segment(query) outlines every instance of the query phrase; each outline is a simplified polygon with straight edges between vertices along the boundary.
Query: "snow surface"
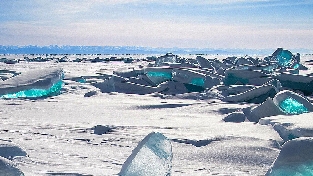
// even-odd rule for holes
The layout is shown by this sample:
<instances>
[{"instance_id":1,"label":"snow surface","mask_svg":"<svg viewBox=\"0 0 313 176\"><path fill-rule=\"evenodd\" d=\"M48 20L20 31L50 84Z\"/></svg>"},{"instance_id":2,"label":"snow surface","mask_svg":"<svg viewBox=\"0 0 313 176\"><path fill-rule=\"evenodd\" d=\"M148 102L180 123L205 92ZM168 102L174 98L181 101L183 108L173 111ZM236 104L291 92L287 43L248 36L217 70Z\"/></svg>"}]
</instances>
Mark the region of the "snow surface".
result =
<instances>
[{"instance_id":1,"label":"snow surface","mask_svg":"<svg viewBox=\"0 0 313 176\"><path fill-rule=\"evenodd\" d=\"M171 141L173 153L171 175L265 175L281 151L281 145L288 140L279 129L284 129L296 137L311 136L310 129L312 129L310 114L269 116L258 123L242 120L244 111L257 105L245 102L237 103L223 102L217 87L201 92L188 93L183 89L179 88L182 94L175 94L176 86L182 84L176 82L172 84L172 94L166 94L162 93L170 82L166 82L158 87L149 87L148 81L145 85L140 84L144 80L125 77L112 76L113 72L119 70L124 70L123 75L134 74L151 63L149 61L142 60L130 63L125 63L120 61L100 62L93 63L89 62L22 62L14 64L0 63L1 69L23 73L32 70L48 69L57 67L62 69L64 73L64 86L60 95L41 99L0 99L0 119L0 139L22 150L16 150L19 155L13 155L8 162L27 176L46 175L118 175L122 168L123 164L142 140L152 132L159 132ZM232 113L236 114L227 123L223 119ZM148 90L140 95L140 90ZM130 83L133 87L124 86ZM301 133L294 133L300 129ZM82 77L85 81L79 81Z\"/></svg>"}]
</instances>

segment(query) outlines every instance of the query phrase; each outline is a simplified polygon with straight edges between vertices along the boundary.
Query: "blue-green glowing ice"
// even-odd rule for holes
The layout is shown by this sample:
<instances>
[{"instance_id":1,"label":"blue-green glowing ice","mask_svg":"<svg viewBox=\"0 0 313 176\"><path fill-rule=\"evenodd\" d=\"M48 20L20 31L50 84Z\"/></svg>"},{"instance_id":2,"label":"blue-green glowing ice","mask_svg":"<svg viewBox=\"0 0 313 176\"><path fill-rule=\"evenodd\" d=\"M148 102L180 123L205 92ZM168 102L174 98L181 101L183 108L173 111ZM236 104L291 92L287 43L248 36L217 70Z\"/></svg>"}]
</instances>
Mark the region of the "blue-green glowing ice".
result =
<instances>
[{"instance_id":1,"label":"blue-green glowing ice","mask_svg":"<svg viewBox=\"0 0 313 176\"><path fill-rule=\"evenodd\" d=\"M294 165L288 165L273 169L272 172L267 176L281 176L285 175L300 176L312 176L313 174L313 164L312 162L308 162L306 163L299 164L295 163Z\"/></svg>"},{"instance_id":2,"label":"blue-green glowing ice","mask_svg":"<svg viewBox=\"0 0 313 176\"><path fill-rule=\"evenodd\" d=\"M308 112L308 109L301 103L290 97L281 102L279 106L282 110L284 112L288 114L300 114Z\"/></svg>"},{"instance_id":3,"label":"blue-green glowing ice","mask_svg":"<svg viewBox=\"0 0 313 176\"><path fill-rule=\"evenodd\" d=\"M291 52L287 50L283 50L277 55L277 59L279 63L279 65L286 67L291 66L292 62L292 56L293 56Z\"/></svg>"},{"instance_id":4,"label":"blue-green glowing ice","mask_svg":"<svg viewBox=\"0 0 313 176\"><path fill-rule=\"evenodd\" d=\"M86 83L86 79L82 78L79 78L81 79L76 80L77 82L82 83Z\"/></svg>"},{"instance_id":5,"label":"blue-green glowing ice","mask_svg":"<svg viewBox=\"0 0 313 176\"><path fill-rule=\"evenodd\" d=\"M295 69L297 69L301 66L299 64L295 64L293 67Z\"/></svg>"},{"instance_id":6,"label":"blue-green glowing ice","mask_svg":"<svg viewBox=\"0 0 313 176\"><path fill-rule=\"evenodd\" d=\"M204 84L204 79L202 78L193 78L190 83L190 84L198 86L202 86L203 88Z\"/></svg>"},{"instance_id":7,"label":"blue-green glowing ice","mask_svg":"<svg viewBox=\"0 0 313 176\"><path fill-rule=\"evenodd\" d=\"M170 72L163 72L153 71L155 72L149 71L151 72L147 72L147 76L150 77L161 77L165 79L171 79L172 77L172 73Z\"/></svg>"},{"instance_id":8,"label":"blue-green glowing ice","mask_svg":"<svg viewBox=\"0 0 313 176\"><path fill-rule=\"evenodd\" d=\"M58 95L59 94L61 89L63 85L63 81L61 80L60 80L54 84L48 89L31 89L20 91L15 93L2 95L1 98L33 98L42 97Z\"/></svg>"}]
</instances>

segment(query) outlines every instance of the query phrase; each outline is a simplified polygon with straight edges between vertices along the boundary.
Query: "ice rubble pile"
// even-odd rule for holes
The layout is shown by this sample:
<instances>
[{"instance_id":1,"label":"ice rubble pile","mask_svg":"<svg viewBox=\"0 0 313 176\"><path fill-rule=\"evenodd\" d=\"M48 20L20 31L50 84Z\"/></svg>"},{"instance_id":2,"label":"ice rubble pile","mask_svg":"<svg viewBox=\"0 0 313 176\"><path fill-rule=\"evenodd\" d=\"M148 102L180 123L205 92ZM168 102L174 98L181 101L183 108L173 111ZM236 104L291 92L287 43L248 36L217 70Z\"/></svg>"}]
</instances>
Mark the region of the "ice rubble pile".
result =
<instances>
[{"instance_id":1,"label":"ice rubble pile","mask_svg":"<svg viewBox=\"0 0 313 176\"><path fill-rule=\"evenodd\" d=\"M300 70L307 69L300 62L300 54L293 55L290 51L279 48L271 55L263 59L248 57L228 57L222 60L216 59L207 59L200 55L195 58L182 58L176 55L169 53L163 56L157 57L146 57L149 63L147 67L134 68L130 69L120 69L115 71L101 82L91 83L103 92L116 92L138 94L147 94L155 92L159 92L166 95L179 94L194 92L200 92L204 94L214 92L224 97L222 101L229 102L241 102L262 103L269 97L273 98L279 91L285 88L302 92L306 95L311 94L313 90L313 76L298 74Z\"/></svg>"},{"instance_id":2,"label":"ice rubble pile","mask_svg":"<svg viewBox=\"0 0 313 176\"><path fill-rule=\"evenodd\" d=\"M26 72L1 82L0 83L0 97L3 98L28 98L28 97L32 98L52 96L57 95L60 93L63 83L63 79L64 75L62 69L58 68L47 68L45 69L33 70Z\"/></svg>"},{"instance_id":3,"label":"ice rubble pile","mask_svg":"<svg viewBox=\"0 0 313 176\"><path fill-rule=\"evenodd\" d=\"M159 133L152 132L145 137L137 146L132 153L127 159L124 163L120 172L119 175L124 176L145 176L149 175L168 176L171 174L172 160L172 148L171 143L163 134Z\"/></svg>"}]
</instances>

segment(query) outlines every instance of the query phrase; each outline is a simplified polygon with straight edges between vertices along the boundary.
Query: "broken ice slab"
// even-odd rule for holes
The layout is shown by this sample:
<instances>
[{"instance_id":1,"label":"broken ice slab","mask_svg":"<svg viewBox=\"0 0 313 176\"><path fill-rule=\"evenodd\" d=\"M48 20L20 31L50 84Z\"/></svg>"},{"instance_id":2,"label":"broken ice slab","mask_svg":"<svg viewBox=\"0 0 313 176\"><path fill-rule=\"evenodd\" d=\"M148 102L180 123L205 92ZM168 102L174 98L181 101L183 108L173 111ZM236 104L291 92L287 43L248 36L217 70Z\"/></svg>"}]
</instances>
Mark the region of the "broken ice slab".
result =
<instances>
[{"instance_id":1,"label":"broken ice slab","mask_svg":"<svg viewBox=\"0 0 313 176\"><path fill-rule=\"evenodd\" d=\"M302 91L305 95L309 95L313 93L313 76L311 75L299 75L293 74L283 73L276 76L274 77L280 81L282 86L290 89Z\"/></svg>"},{"instance_id":2,"label":"broken ice slab","mask_svg":"<svg viewBox=\"0 0 313 176\"><path fill-rule=\"evenodd\" d=\"M276 94L279 91L272 85L265 85L261 86L255 87L247 91L240 93L236 95L231 95L224 98L223 101L230 102L242 102L257 103L261 103L263 102L269 97L273 98Z\"/></svg>"},{"instance_id":3,"label":"broken ice slab","mask_svg":"<svg viewBox=\"0 0 313 176\"><path fill-rule=\"evenodd\" d=\"M143 74L143 70L140 69L138 70L134 68L120 68L114 71L113 72L114 75L117 75L125 78L136 77L139 75Z\"/></svg>"},{"instance_id":4,"label":"broken ice slab","mask_svg":"<svg viewBox=\"0 0 313 176\"><path fill-rule=\"evenodd\" d=\"M59 68L48 68L44 69L41 69L29 71L21 74L10 79L4 81L0 83L0 98L25 98L29 97L33 98L51 96L58 95L60 92L63 85L63 76L64 78L63 70Z\"/></svg>"},{"instance_id":5,"label":"broken ice slab","mask_svg":"<svg viewBox=\"0 0 313 176\"><path fill-rule=\"evenodd\" d=\"M259 71L243 70L237 70L229 69L225 71L225 73L224 84L228 86L230 85L241 84L246 85L244 84L249 84L251 79L258 79L258 80L262 78L266 82L265 78L269 76Z\"/></svg>"},{"instance_id":6,"label":"broken ice slab","mask_svg":"<svg viewBox=\"0 0 313 176\"><path fill-rule=\"evenodd\" d=\"M171 174L172 150L171 142L163 135L164 134L152 132L145 137L138 145L124 163L120 172L119 175L124 176L155 176L153 175L162 176L168 176Z\"/></svg>"},{"instance_id":7,"label":"broken ice slab","mask_svg":"<svg viewBox=\"0 0 313 176\"><path fill-rule=\"evenodd\" d=\"M278 92L273 99L269 98L266 101L250 110L250 114L247 116L250 121L257 122L263 117L267 117L279 115L294 115L295 113L299 114L309 112L313 112L313 105L304 97L298 94L291 91L286 90ZM295 99L293 101L289 101L291 100L289 98ZM283 104L283 109L281 106L282 102Z\"/></svg>"},{"instance_id":8,"label":"broken ice slab","mask_svg":"<svg viewBox=\"0 0 313 176\"><path fill-rule=\"evenodd\" d=\"M153 67L152 67L148 68L146 68L144 72L145 72L146 76L156 85L158 85L163 82L168 81L172 79L172 69L170 68Z\"/></svg>"},{"instance_id":9,"label":"broken ice slab","mask_svg":"<svg viewBox=\"0 0 313 176\"><path fill-rule=\"evenodd\" d=\"M198 86L204 86L205 78L206 75L205 74L200 72L200 71L189 69L176 68L174 69L173 70L173 80L178 82L195 85Z\"/></svg>"},{"instance_id":10,"label":"broken ice slab","mask_svg":"<svg viewBox=\"0 0 313 176\"><path fill-rule=\"evenodd\" d=\"M285 90L280 92L273 98L273 102L275 103L277 107L279 107L282 112L286 114L300 114L304 113L311 112L313 111L313 105L304 97L294 92Z\"/></svg>"},{"instance_id":11,"label":"broken ice slab","mask_svg":"<svg viewBox=\"0 0 313 176\"><path fill-rule=\"evenodd\" d=\"M269 176L276 176L291 175L308 176L313 175L313 138L309 137L302 137L300 138L294 139L289 141L284 144L280 153L273 165L268 171L266 175Z\"/></svg>"},{"instance_id":12,"label":"broken ice slab","mask_svg":"<svg viewBox=\"0 0 313 176\"><path fill-rule=\"evenodd\" d=\"M29 97L30 98L43 97L50 96L54 96L59 94L63 84L63 81L60 80L54 84L48 89L31 89L20 91L15 93L2 95L1 98L25 98Z\"/></svg>"}]
</instances>

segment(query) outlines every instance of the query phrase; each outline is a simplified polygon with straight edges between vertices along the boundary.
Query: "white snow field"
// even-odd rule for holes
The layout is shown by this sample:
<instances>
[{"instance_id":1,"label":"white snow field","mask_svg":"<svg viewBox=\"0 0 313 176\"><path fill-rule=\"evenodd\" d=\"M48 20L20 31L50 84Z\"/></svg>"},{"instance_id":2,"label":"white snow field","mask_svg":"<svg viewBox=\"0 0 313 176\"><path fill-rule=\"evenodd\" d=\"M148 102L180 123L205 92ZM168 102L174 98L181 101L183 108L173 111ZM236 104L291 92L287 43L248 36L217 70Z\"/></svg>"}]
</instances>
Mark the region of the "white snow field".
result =
<instances>
[{"instance_id":1,"label":"white snow field","mask_svg":"<svg viewBox=\"0 0 313 176\"><path fill-rule=\"evenodd\" d=\"M138 166L147 166L140 170L141 175L152 175L168 169L171 176L189 175L270 175L277 165L281 169L293 162L291 157L287 157L289 152L283 152L287 145L306 146L308 141L312 141L313 129L310 91L308 87L302 88L299 84L311 86L311 55L304 55L299 63L296 58L290 58L280 64L275 63L276 52L270 57L257 59L247 57L212 59L216 56L184 56L184 58L168 54L160 57L149 57L142 55L134 55L132 60L102 55L103 59L95 55L68 55L65 62L49 58L43 62L23 60L24 55L5 55L1 57L20 59L16 64L0 63L0 90L2 98L0 100L0 174L35 176L53 176L58 175L87 176L126 175L127 166L138 164L138 158L146 158L140 161ZM47 91L62 79L61 89L53 89L52 94L44 94L40 97L36 96L8 97L4 96L19 91ZM296 71L299 78L287 80L285 75L294 75ZM313 160L309 156L307 160L301 160L301 164L310 164ZM259 116L252 116L256 109L263 113ZM170 157L163 163L161 153ZM285 171L280 173L297 173L292 170ZM150 164L148 158L152 158L154 165ZM304 146L300 152L307 152ZM40 56L28 55L28 58ZM296 63L302 66L295 68ZM152 134L160 134L155 138ZM282 60L281 55L276 61ZM265 101L272 102L263 105ZM292 92L288 95L285 90ZM137 158L136 164L132 162ZM157 165L163 166L158 169Z\"/></svg>"}]
</instances>

